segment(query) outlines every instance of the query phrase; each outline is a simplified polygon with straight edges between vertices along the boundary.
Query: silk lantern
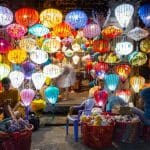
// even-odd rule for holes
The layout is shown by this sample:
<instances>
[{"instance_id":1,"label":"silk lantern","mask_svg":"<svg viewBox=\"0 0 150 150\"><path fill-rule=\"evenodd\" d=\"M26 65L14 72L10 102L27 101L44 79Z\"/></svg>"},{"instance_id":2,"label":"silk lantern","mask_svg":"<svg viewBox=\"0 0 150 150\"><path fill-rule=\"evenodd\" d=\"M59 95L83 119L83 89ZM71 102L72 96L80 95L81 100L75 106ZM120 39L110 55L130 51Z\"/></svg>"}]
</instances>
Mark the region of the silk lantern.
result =
<instances>
[{"instance_id":1,"label":"silk lantern","mask_svg":"<svg viewBox=\"0 0 150 150\"><path fill-rule=\"evenodd\" d=\"M93 66L93 64L91 60L87 60L85 63L85 68L88 73L89 73Z\"/></svg>"},{"instance_id":2,"label":"silk lantern","mask_svg":"<svg viewBox=\"0 0 150 150\"><path fill-rule=\"evenodd\" d=\"M76 52L80 50L80 45L76 43L75 43L71 45L73 46L72 47L73 51L75 51Z\"/></svg>"},{"instance_id":3,"label":"silk lantern","mask_svg":"<svg viewBox=\"0 0 150 150\"><path fill-rule=\"evenodd\" d=\"M8 51L12 48L11 47L10 43L6 40L2 38L0 38L0 52L1 54L5 54L9 52Z\"/></svg>"},{"instance_id":4,"label":"silk lantern","mask_svg":"<svg viewBox=\"0 0 150 150\"><path fill-rule=\"evenodd\" d=\"M64 58L64 53L59 51L57 52L56 52L55 56L57 60L62 61Z\"/></svg>"},{"instance_id":5,"label":"silk lantern","mask_svg":"<svg viewBox=\"0 0 150 150\"><path fill-rule=\"evenodd\" d=\"M54 105L57 101L58 100L58 96L60 92L58 88L54 86L49 86L49 87L45 89L44 94L45 92L45 96L50 103Z\"/></svg>"},{"instance_id":6,"label":"silk lantern","mask_svg":"<svg viewBox=\"0 0 150 150\"><path fill-rule=\"evenodd\" d=\"M35 24L39 21L39 16L38 11L34 10L36 9L30 8L22 8L18 9L15 13L15 18L17 23L22 25L26 27L29 27Z\"/></svg>"},{"instance_id":7,"label":"silk lantern","mask_svg":"<svg viewBox=\"0 0 150 150\"><path fill-rule=\"evenodd\" d=\"M2 55L0 53L0 64L2 61Z\"/></svg>"},{"instance_id":8,"label":"silk lantern","mask_svg":"<svg viewBox=\"0 0 150 150\"><path fill-rule=\"evenodd\" d=\"M62 17L63 19L62 13L60 11L56 9L50 8L51 9L46 9L41 12L40 15L40 20L41 24L42 24L47 27L50 28L52 28L58 24L62 22Z\"/></svg>"},{"instance_id":9,"label":"silk lantern","mask_svg":"<svg viewBox=\"0 0 150 150\"><path fill-rule=\"evenodd\" d=\"M8 24L12 23L13 19L13 14L11 10L3 6L0 6L0 25L3 26L10 25Z\"/></svg>"},{"instance_id":10,"label":"silk lantern","mask_svg":"<svg viewBox=\"0 0 150 150\"><path fill-rule=\"evenodd\" d=\"M140 43L140 49L141 51L146 53L150 53L150 38L149 38L142 40Z\"/></svg>"},{"instance_id":11,"label":"silk lantern","mask_svg":"<svg viewBox=\"0 0 150 150\"><path fill-rule=\"evenodd\" d=\"M24 74L20 71L12 71L11 73L10 71L9 77L11 81L12 86L15 88L19 88L24 80Z\"/></svg>"},{"instance_id":12,"label":"silk lantern","mask_svg":"<svg viewBox=\"0 0 150 150\"><path fill-rule=\"evenodd\" d=\"M64 52L65 54L65 56L69 58L73 56L74 52L70 49L68 49Z\"/></svg>"},{"instance_id":13,"label":"silk lantern","mask_svg":"<svg viewBox=\"0 0 150 150\"><path fill-rule=\"evenodd\" d=\"M7 77L10 71L10 67L6 64L0 63L0 80L1 80L5 77Z\"/></svg>"},{"instance_id":14,"label":"silk lantern","mask_svg":"<svg viewBox=\"0 0 150 150\"><path fill-rule=\"evenodd\" d=\"M130 84L135 93L139 93L140 89L142 89L143 85L144 87L145 81L144 77L140 76L132 76L130 79Z\"/></svg>"},{"instance_id":15,"label":"silk lantern","mask_svg":"<svg viewBox=\"0 0 150 150\"><path fill-rule=\"evenodd\" d=\"M115 10L115 16L117 20L122 28L127 28L129 23L130 23L130 21L134 13L134 7L130 4L125 4L127 3L123 4L122 4L116 7Z\"/></svg>"},{"instance_id":16,"label":"silk lantern","mask_svg":"<svg viewBox=\"0 0 150 150\"><path fill-rule=\"evenodd\" d=\"M74 55L72 58L73 63L76 65L79 63L80 59L81 58L77 55Z\"/></svg>"}]
</instances>

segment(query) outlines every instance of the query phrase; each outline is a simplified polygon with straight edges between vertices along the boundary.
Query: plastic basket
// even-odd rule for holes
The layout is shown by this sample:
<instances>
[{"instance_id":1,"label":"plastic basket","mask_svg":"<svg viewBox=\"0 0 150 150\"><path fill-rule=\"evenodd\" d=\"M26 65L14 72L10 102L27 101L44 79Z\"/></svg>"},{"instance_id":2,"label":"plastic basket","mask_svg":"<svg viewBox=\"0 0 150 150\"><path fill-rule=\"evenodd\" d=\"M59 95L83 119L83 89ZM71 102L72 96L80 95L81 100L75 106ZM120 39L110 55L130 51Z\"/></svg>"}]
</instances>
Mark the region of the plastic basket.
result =
<instances>
[{"instance_id":1,"label":"plastic basket","mask_svg":"<svg viewBox=\"0 0 150 150\"><path fill-rule=\"evenodd\" d=\"M81 124L81 131L83 142L86 145L92 148L97 148L95 149L110 147L112 146L112 138L114 129L114 125L106 126L92 126L85 123Z\"/></svg>"}]
</instances>

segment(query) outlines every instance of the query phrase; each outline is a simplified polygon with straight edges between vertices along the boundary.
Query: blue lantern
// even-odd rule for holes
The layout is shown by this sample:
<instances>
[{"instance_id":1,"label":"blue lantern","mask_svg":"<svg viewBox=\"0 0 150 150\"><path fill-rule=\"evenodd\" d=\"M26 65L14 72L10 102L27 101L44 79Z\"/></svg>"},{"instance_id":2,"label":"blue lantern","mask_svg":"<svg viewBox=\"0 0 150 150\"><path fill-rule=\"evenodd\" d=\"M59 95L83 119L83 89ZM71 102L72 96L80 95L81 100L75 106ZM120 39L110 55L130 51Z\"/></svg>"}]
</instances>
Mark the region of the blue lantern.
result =
<instances>
[{"instance_id":1,"label":"blue lantern","mask_svg":"<svg viewBox=\"0 0 150 150\"><path fill-rule=\"evenodd\" d=\"M88 18L84 11L78 10L74 10L70 12L66 15L65 19L65 23L66 22L72 26L73 28L77 28L78 29L82 28L87 24Z\"/></svg>"},{"instance_id":2,"label":"blue lantern","mask_svg":"<svg viewBox=\"0 0 150 150\"><path fill-rule=\"evenodd\" d=\"M109 74L107 75L106 75L104 79L107 87L110 91L115 91L115 90L117 87L119 83L119 76L116 74Z\"/></svg>"},{"instance_id":3,"label":"blue lantern","mask_svg":"<svg viewBox=\"0 0 150 150\"><path fill-rule=\"evenodd\" d=\"M138 11L138 14L145 25L145 26L150 27L150 3L146 4L145 4L140 7Z\"/></svg>"},{"instance_id":4,"label":"blue lantern","mask_svg":"<svg viewBox=\"0 0 150 150\"><path fill-rule=\"evenodd\" d=\"M50 32L48 28L41 24L37 24L33 25L33 26L29 28L29 33L30 33L38 37L41 37L49 33Z\"/></svg>"},{"instance_id":5,"label":"blue lantern","mask_svg":"<svg viewBox=\"0 0 150 150\"><path fill-rule=\"evenodd\" d=\"M50 87L46 88L44 94L45 92L45 96L50 103L54 105L57 101L58 97L58 96L60 92L58 88L54 86L48 86Z\"/></svg>"}]
</instances>

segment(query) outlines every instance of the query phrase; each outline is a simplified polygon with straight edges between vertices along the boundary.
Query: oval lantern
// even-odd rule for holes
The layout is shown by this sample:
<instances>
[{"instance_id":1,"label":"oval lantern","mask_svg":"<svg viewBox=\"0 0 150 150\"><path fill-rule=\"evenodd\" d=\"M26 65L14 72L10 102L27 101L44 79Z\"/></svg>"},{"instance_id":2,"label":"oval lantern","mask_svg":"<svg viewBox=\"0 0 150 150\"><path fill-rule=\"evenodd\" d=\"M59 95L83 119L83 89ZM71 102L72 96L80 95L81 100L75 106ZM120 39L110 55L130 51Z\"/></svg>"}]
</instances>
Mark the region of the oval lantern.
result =
<instances>
[{"instance_id":1,"label":"oval lantern","mask_svg":"<svg viewBox=\"0 0 150 150\"><path fill-rule=\"evenodd\" d=\"M140 43L140 49L141 51L146 53L150 53L150 38L149 38L142 40Z\"/></svg>"},{"instance_id":2,"label":"oval lantern","mask_svg":"<svg viewBox=\"0 0 150 150\"><path fill-rule=\"evenodd\" d=\"M48 86L50 87L46 88L44 92L45 96L50 103L54 105L56 102L57 102L59 93L60 93L58 88L54 86Z\"/></svg>"},{"instance_id":3,"label":"oval lantern","mask_svg":"<svg viewBox=\"0 0 150 150\"><path fill-rule=\"evenodd\" d=\"M63 61L63 60L65 56L63 52L59 51L57 52L56 52L55 56L57 60L61 61L59 62Z\"/></svg>"},{"instance_id":4,"label":"oval lantern","mask_svg":"<svg viewBox=\"0 0 150 150\"><path fill-rule=\"evenodd\" d=\"M90 73L90 71L93 67L93 64L91 60L87 60L85 63L85 68L88 73Z\"/></svg>"},{"instance_id":5,"label":"oval lantern","mask_svg":"<svg viewBox=\"0 0 150 150\"><path fill-rule=\"evenodd\" d=\"M41 24L42 24L47 27L50 28L52 28L58 24L62 22L63 17L61 12L60 11L56 9L50 8L51 9L46 9L41 12L40 15L40 20Z\"/></svg>"},{"instance_id":6,"label":"oval lantern","mask_svg":"<svg viewBox=\"0 0 150 150\"><path fill-rule=\"evenodd\" d=\"M0 53L0 64L2 61L2 55Z\"/></svg>"},{"instance_id":7,"label":"oval lantern","mask_svg":"<svg viewBox=\"0 0 150 150\"><path fill-rule=\"evenodd\" d=\"M0 80L1 80L5 77L7 77L10 71L10 67L6 64L0 63Z\"/></svg>"},{"instance_id":8,"label":"oval lantern","mask_svg":"<svg viewBox=\"0 0 150 150\"><path fill-rule=\"evenodd\" d=\"M79 63L80 59L81 58L77 55L74 55L72 58L73 64L76 65Z\"/></svg>"},{"instance_id":9,"label":"oval lantern","mask_svg":"<svg viewBox=\"0 0 150 150\"><path fill-rule=\"evenodd\" d=\"M68 56L68 58L72 57L74 53L71 49L67 49L64 53L67 58Z\"/></svg>"},{"instance_id":10,"label":"oval lantern","mask_svg":"<svg viewBox=\"0 0 150 150\"><path fill-rule=\"evenodd\" d=\"M0 54L4 54L8 53L8 52L11 48L11 47L10 43L6 40L2 38L0 38Z\"/></svg>"},{"instance_id":11,"label":"oval lantern","mask_svg":"<svg viewBox=\"0 0 150 150\"><path fill-rule=\"evenodd\" d=\"M80 50L80 45L76 43L72 44L72 49L75 53L76 52Z\"/></svg>"},{"instance_id":12,"label":"oval lantern","mask_svg":"<svg viewBox=\"0 0 150 150\"><path fill-rule=\"evenodd\" d=\"M142 89L145 83L145 81L144 77L140 76L134 76L130 78L130 84L135 93L139 93L140 89Z\"/></svg>"},{"instance_id":13,"label":"oval lantern","mask_svg":"<svg viewBox=\"0 0 150 150\"><path fill-rule=\"evenodd\" d=\"M9 9L5 7L1 6L0 7L0 25L3 26L10 25L8 24L12 23L13 19L13 12Z\"/></svg>"},{"instance_id":14,"label":"oval lantern","mask_svg":"<svg viewBox=\"0 0 150 150\"><path fill-rule=\"evenodd\" d=\"M30 8L22 8L18 9L15 13L15 18L17 23L22 25L26 27L32 26L32 25L36 24L39 20L39 16L38 11L34 10L36 9Z\"/></svg>"}]
</instances>

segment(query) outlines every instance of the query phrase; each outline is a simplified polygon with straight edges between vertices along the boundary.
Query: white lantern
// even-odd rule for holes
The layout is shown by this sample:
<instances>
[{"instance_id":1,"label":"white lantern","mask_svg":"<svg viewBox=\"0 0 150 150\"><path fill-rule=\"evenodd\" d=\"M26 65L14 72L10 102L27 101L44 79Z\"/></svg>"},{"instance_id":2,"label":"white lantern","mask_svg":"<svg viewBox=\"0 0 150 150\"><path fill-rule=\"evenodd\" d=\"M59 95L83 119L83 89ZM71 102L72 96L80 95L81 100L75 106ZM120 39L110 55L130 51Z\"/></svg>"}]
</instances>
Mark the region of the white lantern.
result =
<instances>
[{"instance_id":1,"label":"white lantern","mask_svg":"<svg viewBox=\"0 0 150 150\"><path fill-rule=\"evenodd\" d=\"M74 55L72 58L74 64L77 65L79 62L80 61L80 57L78 55Z\"/></svg>"},{"instance_id":2,"label":"white lantern","mask_svg":"<svg viewBox=\"0 0 150 150\"><path fill-rule=\"evenodd\" d=\"M75 51L75 52L80 50L80 45L76 43L75 43L71 45L73 46L72 47L73 51Z\"/></svg>"},{"instance_id":3,"label":"white lantern","mask_svg":"<svg viewBox=\"0 0 150 150\"><path fill-rule=\"evenodd\" d=\"M115 8L115 15L117 20L122 28L127 28L128 25L133 15L134 11L134 7L130 4L122 4L118 6Z\"/></svg>"},{"instance_id":4,"label":"white lantern","mask_svg":"<svg viewBox=\"0 0 150 150\"><path fill-rule=\"evenodd\" d=\"M24 74L22 72L18 71L12 71L11 73L10 71L9 77L11 81L12 86L15 88L19 88L24 80Z\"/></svg>"},{"instance_id":5,"label":"white lantern","mask_svg":"<svg viewBox=\"0 0 150 150\"><path fill-rule=\"evenodd\" d=\"M0 64L0 80L1 80L5 77L7 77L10 71L10 67L6 64Z\"/></svg>"},{"instance_id":6,"label":"white lantern","mask_svg":"<svg viewBox=\"0 0 150 150\"><path fill-rule=\"evenodd\" d=\"M35 72L37 73L33 73L32 76L32 81L34 85L37 90L40 90L44 83L46 79L46 75L45 77L44 73L40 72Z\"/></svg>"},{"instance_id":7,"label":"white lantern","mask_svg":"<svg viewBox=\"0 0 150 150\"><path fill-rule=\"evenodd\" d=\"M67 49L64 53L67 58L68 56L68 58L72 57L74 53L71 49Z\"/></svg>"}]
</instances>

